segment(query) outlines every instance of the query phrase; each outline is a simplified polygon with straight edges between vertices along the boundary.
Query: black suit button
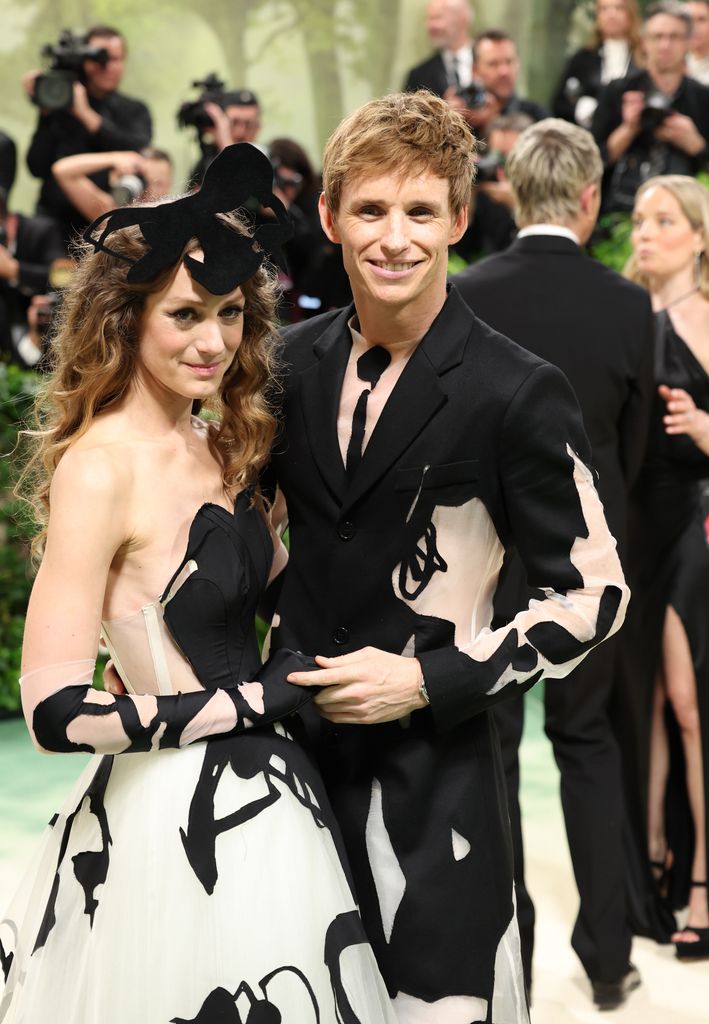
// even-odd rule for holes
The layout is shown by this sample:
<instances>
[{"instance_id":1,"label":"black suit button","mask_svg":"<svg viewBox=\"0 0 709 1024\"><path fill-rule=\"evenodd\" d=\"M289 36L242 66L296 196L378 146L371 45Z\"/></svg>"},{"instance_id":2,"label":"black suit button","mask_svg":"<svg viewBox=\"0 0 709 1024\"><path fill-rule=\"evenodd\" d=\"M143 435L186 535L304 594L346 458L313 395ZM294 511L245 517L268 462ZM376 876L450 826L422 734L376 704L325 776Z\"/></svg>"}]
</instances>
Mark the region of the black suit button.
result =
<instances>
[{"instance_id":1,"label":"black suit button","mask_svg":"<svg viewBox=\"0 0 709 1024\"><path fill-rule=\"evenodd\" d=\"M347 541L353 538L355 534L355 527L353 523L349 521L342 521L338 527L338 535L343 541Z\"/></svg>"},{"instance_id":2,"label":"black suit button","mask_svg":"<svg viewBox=\"0 0 709 1024\"><path fill-rule=\"evenodd\" d=\"M349 640L349 630L345 627L341 626L336 628L333 634L333 642L339 645L345 645Z\"/></svg>"}]
</instances>

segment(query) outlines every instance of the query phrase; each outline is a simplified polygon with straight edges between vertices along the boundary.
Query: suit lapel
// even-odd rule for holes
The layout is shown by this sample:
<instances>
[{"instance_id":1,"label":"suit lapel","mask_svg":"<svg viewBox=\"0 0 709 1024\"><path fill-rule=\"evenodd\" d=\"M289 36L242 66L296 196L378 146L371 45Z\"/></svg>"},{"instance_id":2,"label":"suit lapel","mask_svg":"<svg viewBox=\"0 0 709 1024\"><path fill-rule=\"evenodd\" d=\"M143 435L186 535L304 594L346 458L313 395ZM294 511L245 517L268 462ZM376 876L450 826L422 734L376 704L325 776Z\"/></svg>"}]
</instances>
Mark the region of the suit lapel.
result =
<instances>
[{"instance_id":1,"label":"suit lapel","mask_svg":"<svg viewBox=\"0 0 709 1024\"><path fill-rule=\"evenodd\" d=\"M337 419L343 379L351 348L351 341L347 323L354 310L351 305L334 319L322 335L318 338L313 347L318 360L300 374L300 397L306 432L313 458L327 486L339 502L345 487L346 478L337 436Z\"/></svg>"},{"instance_id":2,"label":"suit lapel","mask_svg":"<svg viewBox=\"0 0 709 1024\"><path fill-rule=\"evenodd\" d=\"M343 497L343 510L353 504L379 480L419 435L448 399L440 378L449 369L461 361L472 323L472 314L453 287L447 300L438 316L410 359L386 404L375 427L355 476L346 486Z\"/></svg>"}]
</instances>

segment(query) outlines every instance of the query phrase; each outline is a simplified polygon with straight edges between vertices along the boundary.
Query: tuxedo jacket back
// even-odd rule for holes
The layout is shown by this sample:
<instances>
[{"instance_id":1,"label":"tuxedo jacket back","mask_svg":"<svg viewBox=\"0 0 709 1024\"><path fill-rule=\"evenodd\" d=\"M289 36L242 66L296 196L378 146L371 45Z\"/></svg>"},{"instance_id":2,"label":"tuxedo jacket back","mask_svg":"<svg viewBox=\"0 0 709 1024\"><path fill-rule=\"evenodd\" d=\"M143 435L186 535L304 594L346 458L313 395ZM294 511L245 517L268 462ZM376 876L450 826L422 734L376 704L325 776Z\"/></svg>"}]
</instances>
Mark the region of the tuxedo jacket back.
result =
<instances>
[{"instance_id":1,"label":"tuxedo jacket back","mask_svg":"<svg viewBox=\"0 0 709 1024\"><path fill-rule=\"evenodd\" d=\"M591 446L593 463L598 473L597 485L611 529L623 550L626 527L626 500L628 491L639 471L644 454L653 392L653 316L647 292L586 255L572 240L552 235L531 235L515 241L509 249L465 269L453 279L467 302L486 323L563 371L576 393Z\"/></svg>"}]
</instances>

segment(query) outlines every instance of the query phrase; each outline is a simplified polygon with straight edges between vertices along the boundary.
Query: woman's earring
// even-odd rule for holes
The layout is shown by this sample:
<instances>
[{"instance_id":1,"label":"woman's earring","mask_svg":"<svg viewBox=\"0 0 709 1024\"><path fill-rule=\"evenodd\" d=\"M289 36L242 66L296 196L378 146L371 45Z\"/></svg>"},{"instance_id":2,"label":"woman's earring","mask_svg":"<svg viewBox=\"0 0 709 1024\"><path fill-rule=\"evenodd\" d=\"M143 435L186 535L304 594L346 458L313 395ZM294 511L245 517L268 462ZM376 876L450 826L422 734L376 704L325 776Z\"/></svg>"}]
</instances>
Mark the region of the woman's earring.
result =
<instances>
[{"instance_id":1,"label":"woman's earring","mask_svg":"<svg viewBox=\"0 0 709 1024\"><path fill-rule=\"evenodd\" d=\"M694 282L697 289L701 288L701 283L702 257L705 253L701 250L697 250L695 254L694 277Z\"/></svg>"}]
</instances>

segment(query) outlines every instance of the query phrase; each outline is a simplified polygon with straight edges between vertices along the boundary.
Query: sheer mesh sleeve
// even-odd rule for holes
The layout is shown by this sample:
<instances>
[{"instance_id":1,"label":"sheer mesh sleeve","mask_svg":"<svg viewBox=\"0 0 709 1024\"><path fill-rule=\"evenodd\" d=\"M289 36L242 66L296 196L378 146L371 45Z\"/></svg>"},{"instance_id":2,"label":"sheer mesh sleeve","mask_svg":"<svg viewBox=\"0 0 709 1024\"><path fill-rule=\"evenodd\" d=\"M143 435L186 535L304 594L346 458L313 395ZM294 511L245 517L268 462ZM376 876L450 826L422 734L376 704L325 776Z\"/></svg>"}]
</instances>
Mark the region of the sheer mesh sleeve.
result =
<instances>
[{"instance_id":1,"label":"sheer mesh sleeve","mask_svg":"<svg viewBox=\"0 0 709 1024\"><path fill-rule=\"evenodd\" d=\"M232 687L162 696L146 695L114 695L92 687L95 660L68 661L41 667L25 674L20 680L24 714L36 748L44 752L83 752L112 754L149 751L164 748L176 748L211 737L233 735L253 726L267 724L293 714L315 694L312 688L300 688L285 681L290 672L316 669L314 660L283 649L267 661L255 678Z\"/></svg>"}]
</instances>

